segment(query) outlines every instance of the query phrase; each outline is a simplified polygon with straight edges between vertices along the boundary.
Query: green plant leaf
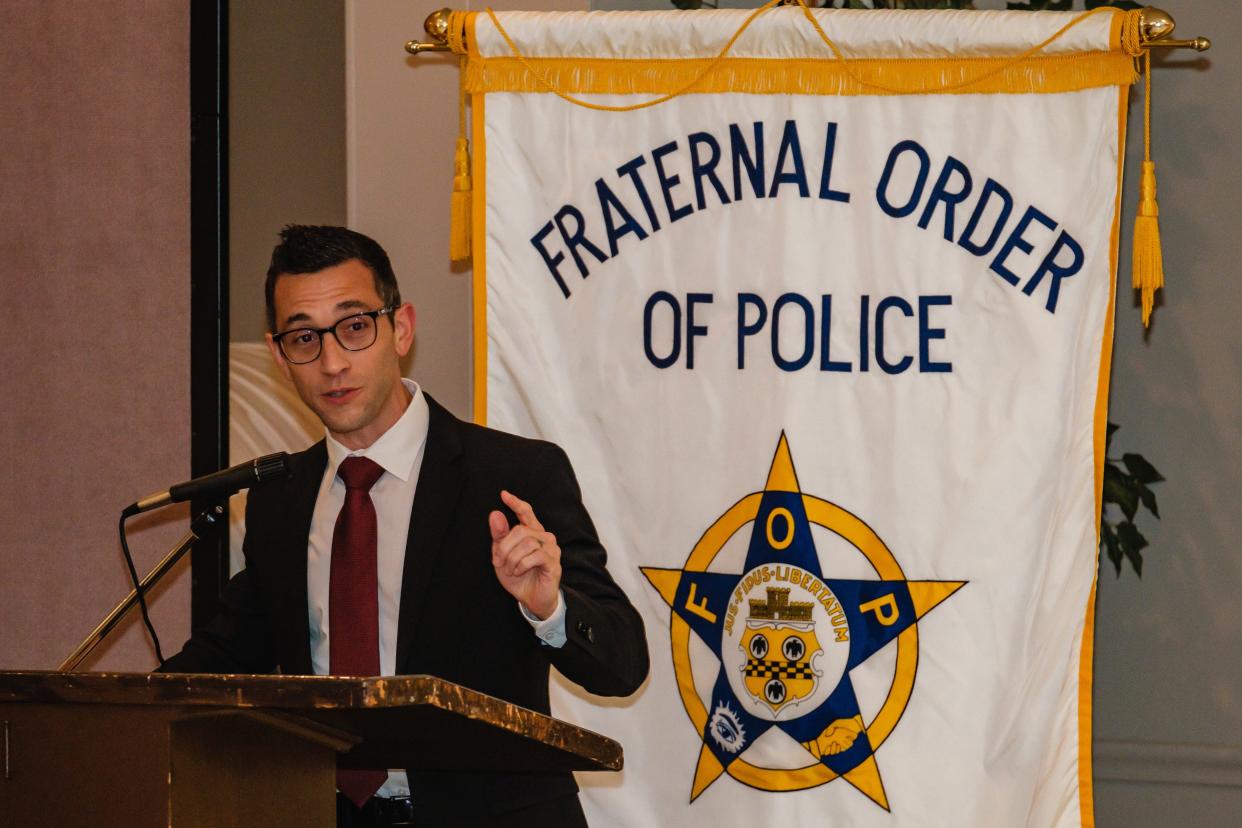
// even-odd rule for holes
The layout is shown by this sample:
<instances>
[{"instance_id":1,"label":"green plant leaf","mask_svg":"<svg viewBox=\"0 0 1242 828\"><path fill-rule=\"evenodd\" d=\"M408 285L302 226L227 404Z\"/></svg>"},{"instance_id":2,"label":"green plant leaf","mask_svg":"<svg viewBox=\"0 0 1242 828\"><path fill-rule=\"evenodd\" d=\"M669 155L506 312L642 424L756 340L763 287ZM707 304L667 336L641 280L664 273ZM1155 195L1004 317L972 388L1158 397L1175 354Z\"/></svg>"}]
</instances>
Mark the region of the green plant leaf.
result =
<instances>
[{"instance_id":1,"label":"green plant leaf","mask_svg":"<svg viewBox=\"0 0 1242 828\"><path fill-rule=\"evenodd\" d=\"M1154 493L1145 486L1139 492L1139 496L1143 505L1157 518L1160 518Z\"/></svg>"},{"instance_id":2,"label":"green plant leaf","mask_svg":"<svg viewBox=\"0 0 1242 828\"><path fill-rule=\"evenodd\" d=\"M1102 557L1106 555L1120 575L1122 559L1127 560L1141 578L1143 558L1142 550L1148 547L1148 541L1139 531L1134 522L1140 504L1156 517L1160 517L1155 495L1148 486L1164 479L1151 463L1137 453L1127 453L1119 460L1106 457L1105 462L1102 501L1102 506L1115 505L1122 511L1125 519L1115 522L1109 519L1107 509L1102 509L1100 531ZM1108 423L1106 431L1106 446L1119 428L1116 424Z\"/></svg>"},{"instance_id":3,"label":"green plant leaf","mask_svg":"<svg viewBox=\"0 0 1242 828\"><path fill-rule=\"evenodd\" d=\"M914 9L918 10L937 9L973 9L973 2L969 0L891 0L891 7L895 9ZM889 2L882 5L890 5ZM882 4L876 3L877 7Z\"/></svg>"},{"instance_id":4,"label":"green plant leaf","mask_svg":"<svg viewBox=\"0 0 1242 828\"><path fill-rule=\"evenodd\" d=\"M1122 9L1139 9L1143 7L1140 3L1134 2L1131 0L1086 0L1085 7L1088 11L1098 7L1110 7Z\"/></svg>"},{"instance_id":5,"label":"green plant leaf","mask_svg":"<svg viewBox=\"0 0 1242 828\"><path fill-rule=\"evenodd\" d=\"M1118 577L1120 576L1122 555L1117 535L1113 527L1105 521L1101 526L1101 537L1102 543L1108 558L1114 566Z\"/></svg>"},{"instance_id":6,"label":"green plant leaf","mask_svg":"<svg viewBox=\"0 0 1242 828\"><path fill-rule=\"evenodd\" d=\"M1125 453L1122 459L1129 473L1139 482L1143 484L1149 484L1164 481L1163 476L1141 455L1133 453Z\"/></svg>"},{"instance_id":7,"label":"green plant leaf","mask_svg":"<svg viewBox=\"0 0 1242 828\"><path fill-rule=\"evenodd\" d=\"M1115 503L1122 510L1128 521L1134 519L1139 503L1139 494L1135 489L1134 480L1124 473L1113 462L1106 462L1104 473L1103 488L1103 503Z\"/></svg>"},{"instance_id":8,"label":"green plant leaf","mask_svg":"<svg viewBox=\"0 0 1242 828\"><path fill-rule=\"evenodd\" d=\"M1028 0L1024 3L1016 2L1009 2L1005 5L1008 10L1053 11L1063 11L1072 9L1072 0Z\"/></svg>"},{"instance_id":9,"label":"green plant leaf","mask_svg":"<svg viewBox=\"0 0 1242 828\"><path fill-rule=\"evenodd\" d=\"M1142 576L1142 550L1148 546L1148 542L1131 521L1123 521L1117 525L1117 533L1122 551L1140 577Z\"/></svg>"}]
</instances>

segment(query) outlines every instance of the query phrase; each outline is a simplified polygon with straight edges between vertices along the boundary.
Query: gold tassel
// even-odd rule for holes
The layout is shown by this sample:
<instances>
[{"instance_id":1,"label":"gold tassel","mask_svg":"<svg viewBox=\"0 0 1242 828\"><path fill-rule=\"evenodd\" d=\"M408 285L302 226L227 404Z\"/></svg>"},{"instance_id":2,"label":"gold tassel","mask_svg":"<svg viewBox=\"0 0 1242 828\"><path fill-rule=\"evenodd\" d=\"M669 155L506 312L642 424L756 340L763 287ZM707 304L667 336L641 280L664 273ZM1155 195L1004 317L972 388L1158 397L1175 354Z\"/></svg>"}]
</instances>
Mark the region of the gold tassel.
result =
<instances>
[{"instance_id":1,"label":"gold tassel","mask_svg":"<svg viewBox=\"0 0 1242 828\"><path fill-rule=\"evenodd\" d=\"M451 201L449 254L452 261L466 261L471 258L472 220L472 179L471 175L469 145L466 135L466 94L465 80L467 58L462 56L459 69L459 130L454 157L454 175Z\"/></svg>"},{"instance_id":2,"label":"gold tassel","mask_svg":"<svg viewBox=\"0 0 1242 828\"><path fill-rule=\"evenodd\" d=\"M465 261L471 257L472 185L468 145L465 137L457 139L454 160L454 184L451 200L450 247L450 259L454 261Z\"/></svg>"},{"instance_id":3,"label":"gold tassel","mask_svg":"<svg viewBox=\"0 0 1242 828\"><path fill-rule=\"evenodd\" d=\"M1142 177L1140 187L1140 200L1133 233L1132 278L1133 287L1141 292L1142 320L1145 327L1149 325L1156 290L1164 286L1162 258L1158 221L1158 205L1156 199L1156 183L1154 162L1144 161L1142 165Z\"/></svg>"},{"instance_id":4,"label":"gold tassel","mask_svg":"<svg viewBox=\"0 0 1242 828\"><path fill-rule=\"evenodd\" d=\"M1132 283L1134 288L1140 291L1143 326L1149 326L1154 302L1155 292L1164 286L1163 266L1158 221L1159 210L1156 198L1157 188L1154 164L1151 159L1151 138L1150 134L1151 110L1150 50L1144 52L1144 67L1146 79L1144 125L1145 152L1140 187L1140 198L1133 236L1132 267Z\"/></svg>"}]
</instances>

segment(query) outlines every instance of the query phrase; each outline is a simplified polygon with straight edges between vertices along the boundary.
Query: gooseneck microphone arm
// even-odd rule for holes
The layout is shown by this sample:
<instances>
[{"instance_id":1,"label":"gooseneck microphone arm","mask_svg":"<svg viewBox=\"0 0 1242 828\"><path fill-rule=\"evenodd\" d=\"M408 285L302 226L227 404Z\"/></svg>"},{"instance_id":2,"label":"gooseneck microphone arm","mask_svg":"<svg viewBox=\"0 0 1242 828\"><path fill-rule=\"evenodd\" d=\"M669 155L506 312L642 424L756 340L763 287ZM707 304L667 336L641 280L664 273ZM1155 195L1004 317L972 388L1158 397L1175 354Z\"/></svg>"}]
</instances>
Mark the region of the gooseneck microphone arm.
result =
<instances>
[{"instance_id":1,"label":"gooseneck microphone arm","mask_svg":"<svg viewBox=\"0 0 1242 828\"><path fill-rule=\"evenodd\" d=\"M122 510L119 528L122 546L134 588L56 669L63 672L74 670L104 639L136 604L142 608L143 618L159 656L159 643L147 612L145 593L167 574L195 542L222 522L225 514L223 506L216 505L194 518L187 532L170 552L139 583L125 536L125 521L134 515L170 504L195 498L222 499L240 490L274 480L288 478L291 473L287 463L288 453L279 452L254 459L238 465L179 484L136 501Z\"/></svg>"},{"instance_id":2,"label":"gooseneck microphone arm","mask_svg":"<svg viewBox=\"0 0 1242 828\"><path fill-rule=\"evenodd\" d=\"M140 600L140 592L143 596L159 581L163 578L194 544L223 521L224 507L217 505L197 516L192 522L188 531L165 557L144 577L136 589L132 590L74 650L56 669L61 672L73 671L110 633L126 615Z\"/></svg>"}]
</instances>

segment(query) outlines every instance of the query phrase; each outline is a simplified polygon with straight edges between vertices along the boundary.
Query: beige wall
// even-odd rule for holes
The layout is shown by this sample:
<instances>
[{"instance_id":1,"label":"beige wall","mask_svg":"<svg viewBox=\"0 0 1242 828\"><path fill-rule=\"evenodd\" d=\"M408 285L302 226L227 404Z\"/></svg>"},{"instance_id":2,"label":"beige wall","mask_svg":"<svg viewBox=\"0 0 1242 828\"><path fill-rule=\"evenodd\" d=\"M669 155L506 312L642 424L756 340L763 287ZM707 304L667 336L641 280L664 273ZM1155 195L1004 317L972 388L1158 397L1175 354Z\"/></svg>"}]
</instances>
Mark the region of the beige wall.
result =
<instances>
[{"instance_id":1,"label":"beige wall","mask_svg":"<svg viewBox=\"0 0 1242 828\"><path fill-rule=\"evenodd\" d=\"M448 256L449 195L452 189L453 153L458 121L457 59L445 54L406 55L401 46L409 38L426 39L421 26L427 14L445 5L437 0L350 0L346 3L349 225L378 239L389 251L405 298L413 303L417 313L415 353L410 375L458 416L470 416L470 270L450 267ZM503 0L489 4L495 9L585 10L583 0ZM483 8L466 3L455 8Z\"/></svg>"},{"instance_id":2,"label":"beige wall","mask_svg":"<svg viewBox=\"0 0 1242 828\"><path fill-rule=\"evenodd\" d=\"M115 532L120 509L135 498L189 476L189 263L188 12L183 3L124 0L104 4L9 1L0 5L0 96L5 114L0 119L0 354L4 355L4 390L0 400L0 669L54 667L130 589ZM133 523L132 547L142 570L153 564L184 530L184 512L173 510ZM155 599L154 617L166 643L176 648L188 629L189 578L185 561L175 581ZM138 624L132 623L90 667L147 670L155 661Z\"/></svg>"},{"instance_id":3,"label":"beige wall","mask_svg":"<svg viewBox=\"0 0 1242 828\"><path fill-rule=\"evenodd\" d=\"M265 330L263 279L280 229L287 223L344 224L346 219L344 0L231 0L229 7L229 199L230 339L235 342L261 341Z\"/></svg>"}]
</instances>

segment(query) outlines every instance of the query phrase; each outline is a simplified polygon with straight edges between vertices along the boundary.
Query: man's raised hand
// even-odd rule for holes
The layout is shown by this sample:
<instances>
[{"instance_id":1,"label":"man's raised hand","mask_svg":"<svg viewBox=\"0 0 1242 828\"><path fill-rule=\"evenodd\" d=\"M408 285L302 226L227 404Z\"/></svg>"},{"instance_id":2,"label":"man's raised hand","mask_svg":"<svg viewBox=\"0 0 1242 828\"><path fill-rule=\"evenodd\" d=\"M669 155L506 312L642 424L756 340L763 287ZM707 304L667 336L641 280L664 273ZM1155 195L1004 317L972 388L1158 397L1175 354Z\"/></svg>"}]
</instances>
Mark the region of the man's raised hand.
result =
<instances>
[{"instance_id":1,"label":"man's raised hand","mask_svg":"<svg viewBox=\"0 0 1242 828\"><path fill-rule=\"evenodd\" d=\"M544 530L529 504L507 491L501 491L501 499L516 515L519 523L511 528L502 511L492 511L489 515L489 527L492 539L492 562L501 585L532 614L542 620L548 618L557 607L561 569L560 559L561 551L553 534Z\"/></svg>"}]
</instances>

